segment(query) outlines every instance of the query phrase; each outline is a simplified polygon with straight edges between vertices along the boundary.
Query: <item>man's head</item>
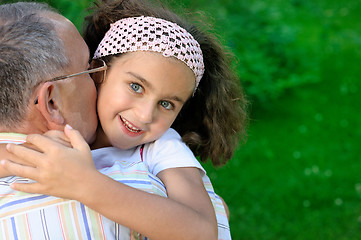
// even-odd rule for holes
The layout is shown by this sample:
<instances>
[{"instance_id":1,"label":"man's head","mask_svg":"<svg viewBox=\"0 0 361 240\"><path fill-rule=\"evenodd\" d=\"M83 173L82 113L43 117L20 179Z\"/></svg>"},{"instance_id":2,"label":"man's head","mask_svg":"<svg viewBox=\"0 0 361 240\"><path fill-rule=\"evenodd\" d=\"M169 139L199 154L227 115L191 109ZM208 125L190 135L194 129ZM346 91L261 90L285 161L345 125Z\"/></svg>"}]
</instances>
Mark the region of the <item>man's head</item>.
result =
<instances>
[{"instance_id":1,"label":"man's head","mask_svg":"<svg viewBox=\"0 0 361 240\"><path fill-rule=\"evenodd\" d=\"M74 77L56 81L47 81L55 77L81 72L88 68L89 54L88 48L73 24L62 16L56 13L45 4L20 2L13 4L0 5L0 131L28 133L41 133L53 129L62 130L66 122L79 130L89 143L94 138L97 122L95 105L96 97L96 92L94 84L88 73Z\"/></svg>"}]
</instances>

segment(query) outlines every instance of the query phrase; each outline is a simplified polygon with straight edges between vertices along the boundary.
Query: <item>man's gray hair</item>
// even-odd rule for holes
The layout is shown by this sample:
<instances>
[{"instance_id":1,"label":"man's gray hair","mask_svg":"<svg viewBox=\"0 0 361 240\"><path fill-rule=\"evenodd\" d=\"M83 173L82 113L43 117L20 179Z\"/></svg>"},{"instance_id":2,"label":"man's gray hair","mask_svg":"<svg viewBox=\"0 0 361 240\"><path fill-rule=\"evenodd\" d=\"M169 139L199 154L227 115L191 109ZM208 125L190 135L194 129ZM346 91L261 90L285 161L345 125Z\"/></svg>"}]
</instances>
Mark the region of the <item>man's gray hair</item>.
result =
<instances>
[{"instance_id":1,"label":"man's gray hair","mask_svg":"<svg viewBox=\"0 0 361 240\"><path fill-rule=\"evenodd\" d=\"M29 102L34 91L39 84L47 80L51 76L65 68L69 62L66 56L63 44L56 32L52 23L48 18L41 17L41 13L54 12L48 5L34 2L19 2L17 3L0 5L0 125L7 127L16 127L26 116Z\"/></svg>"}]
</instances>

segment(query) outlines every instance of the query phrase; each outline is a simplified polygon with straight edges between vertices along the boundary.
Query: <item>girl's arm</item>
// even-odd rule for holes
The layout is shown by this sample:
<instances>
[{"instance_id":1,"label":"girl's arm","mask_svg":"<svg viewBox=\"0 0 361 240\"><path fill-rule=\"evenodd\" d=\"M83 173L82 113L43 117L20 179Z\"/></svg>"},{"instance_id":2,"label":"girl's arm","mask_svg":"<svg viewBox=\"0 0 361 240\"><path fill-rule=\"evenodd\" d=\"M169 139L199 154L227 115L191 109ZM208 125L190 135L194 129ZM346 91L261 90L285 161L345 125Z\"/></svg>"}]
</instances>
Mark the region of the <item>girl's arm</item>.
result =
<instances>
[{"instance_id":1,"label":"girl's arm","mask_svg":"<svg viewBox=\"0 0 361 240\"><path fill-rule=\"evenodd\" d=\"M168 190L169 199L138 190L118 182L98 172L93 163L89 147L77 131L65 127L65 133L69 138L73 148L69 148L40 135L29 135L27 141L38 147L41 151L35 151L22 146L8 145L8 150L24 161L28 162L36 167L20 165L10 161L1 161L2 165L13 174L35 180L37 183L25 184L15 183L11 186L17 190L33 193L39 193L77 200L112 220L137 231L152 239L217 239L217 225L212 205L204 188L198 169L194 168L184 168L164 170L157 175L165 181L165 185Z\"/></svg>"}]
</instances>

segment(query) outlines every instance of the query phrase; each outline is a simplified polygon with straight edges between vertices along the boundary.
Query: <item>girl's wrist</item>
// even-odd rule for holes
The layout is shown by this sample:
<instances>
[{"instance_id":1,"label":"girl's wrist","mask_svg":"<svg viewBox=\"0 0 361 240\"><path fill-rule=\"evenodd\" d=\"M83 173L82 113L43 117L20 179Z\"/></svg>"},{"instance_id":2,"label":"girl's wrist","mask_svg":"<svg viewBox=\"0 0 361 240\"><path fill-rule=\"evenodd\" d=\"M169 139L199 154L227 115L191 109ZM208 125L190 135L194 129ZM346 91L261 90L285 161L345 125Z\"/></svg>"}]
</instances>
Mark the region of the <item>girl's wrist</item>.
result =
<instances>
[{"instance_id":1,"label":"girl's wrist","mask_svg":"<svg viewBox=\"0 0 361 240\"><path fill-rule=\"evenodd\" d=\"M77 188L78 190L76 191L74 200L76 200L88 206L92 206L97 203L98 196L101 196L100 192L102 188L106 188L106 178L109 178L96 170L88 170L88 172L84 175L82 174L84 177L81 182Z\"/></svg>"}]
</instances>

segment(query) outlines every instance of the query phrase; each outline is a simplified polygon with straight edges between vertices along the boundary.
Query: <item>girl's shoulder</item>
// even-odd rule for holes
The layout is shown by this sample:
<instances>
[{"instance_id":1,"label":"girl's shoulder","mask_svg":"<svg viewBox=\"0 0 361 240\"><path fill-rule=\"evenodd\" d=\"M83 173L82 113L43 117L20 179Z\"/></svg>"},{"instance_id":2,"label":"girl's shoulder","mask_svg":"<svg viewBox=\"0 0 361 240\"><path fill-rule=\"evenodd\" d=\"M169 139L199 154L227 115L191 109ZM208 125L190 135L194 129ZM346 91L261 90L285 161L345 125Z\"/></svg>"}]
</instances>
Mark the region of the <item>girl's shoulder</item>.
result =
<instances>
[{"instance_id":1,"label":"girl's shoulder","mask_svg":"<svg viewBox=\"0 0 361 240\"><path fill-rule=\"evenodd\" d=\"M162 135L163 136L154 142L170 141L168 140L173 141L182 141L181 137L177 131L172 128L170 128Z\"/></svg>"},{"instance_id":2,"label":"girl's shoulder","mask_svg":"<svg viewBox=\"0 0 361 240\"><path fill-rule=\"evenodd\" d=\"M177 131L171 128L169 128L159 139L149 144L148 143L148 148L153 150L153 154L160 154L164 156L165 152L170 155L174 157L174 154L181 154L182 156L186 155L192 158L195 158L193 153L187 145L183 142L182 138Z\"/></svg>"},{"instance_id":3,"label":"girl's shoulder","mask_svg":"<svg viewBox=\"0 0 361 240\"><path fill-rule=\"evenodd\" d=\"M156 175L161 171L168 168L187 167L195 167L201 170L201 172L205 173L203 168L187 145L183 142L181 137L175 130L170 128L162 137L155 141L144 146L143 155L144 162L148 165L150 172Z\"/></svg>"}]
</instances>

